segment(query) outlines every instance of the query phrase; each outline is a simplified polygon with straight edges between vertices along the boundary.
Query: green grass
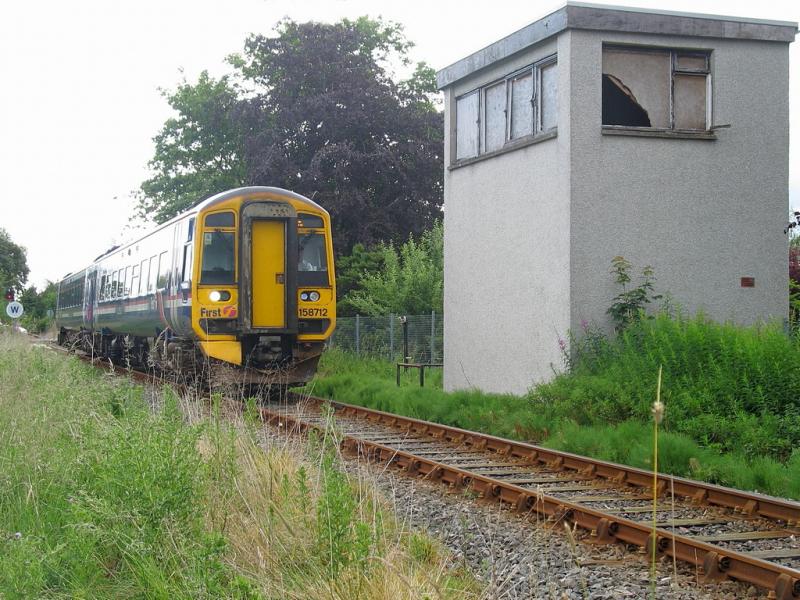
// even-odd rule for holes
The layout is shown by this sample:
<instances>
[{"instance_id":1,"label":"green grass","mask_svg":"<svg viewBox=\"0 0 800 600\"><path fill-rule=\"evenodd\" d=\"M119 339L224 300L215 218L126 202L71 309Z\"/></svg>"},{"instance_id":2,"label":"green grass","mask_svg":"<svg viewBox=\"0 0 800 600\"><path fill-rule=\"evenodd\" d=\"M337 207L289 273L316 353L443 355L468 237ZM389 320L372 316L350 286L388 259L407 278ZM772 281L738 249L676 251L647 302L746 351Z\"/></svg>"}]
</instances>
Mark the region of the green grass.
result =
<instances>
[{"instance_id":1,"label":"green grass","mask_svg":"<svg viewBox=\"0 0 800 600\"><path fill-rule=\"evenodd\" d=\"M335 443L325 439L303 446L263 444L260 424L252 414L243 417L239 405L216 401L210 406L178 398L169 390L154 394L124 379L102 374L75 359L28 343L22 336L0 336L0 598L359 598L480 597L480 589L469 574L449 568L448 556L436 543L400 528L368 480L351 481L341 470ZM421 557L420 547L433 549Z\"/></svg>"},{"instance_id":2,"label":"green grass","mask_svg":"<svg viewBox=\"0 0 800 600\"><path fill-rule=\"evenodd\" d=\"M667 408L659 443L659 471L800 500L800 351L795 341L776 328L746 328L711 323L700 317L692 319L675 319L662 315L653 320L640 323L612 342L591 330L573 344L572 371L558 376L550 383L536 387L526 397L483 393L475 390L446 393L439 389L414 387L413 380L399 389L394 386L392 365L378 361L362 361L342 353L325 354L313 393L360 405L542 445L643 468L651 468L652 423L650 416L659 364L665 369L662 396Z\"/></svg>"}]
</instances>

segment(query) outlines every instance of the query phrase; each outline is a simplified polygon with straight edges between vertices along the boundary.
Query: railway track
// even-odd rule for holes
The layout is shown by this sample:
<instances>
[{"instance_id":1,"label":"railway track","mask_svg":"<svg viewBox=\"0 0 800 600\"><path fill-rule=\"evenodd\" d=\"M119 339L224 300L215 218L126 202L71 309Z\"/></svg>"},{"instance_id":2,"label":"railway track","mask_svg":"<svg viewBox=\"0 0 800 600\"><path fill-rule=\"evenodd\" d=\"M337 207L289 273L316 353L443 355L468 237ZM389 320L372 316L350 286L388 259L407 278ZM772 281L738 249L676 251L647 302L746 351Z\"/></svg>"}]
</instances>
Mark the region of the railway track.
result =
<instances>
[{"instance_id":1,"label":"railway track","mask_svg":"<svg viewBox=\"0 0 800 600\"><path fill-rule=\"evenodd\" d=\"M673 557L700 567L707 581L732 579L756 585L778 600L800 599L800 503L665 475L657 476L658 502L655 537L652 528L653 476L650 472L456 428L313 397L296 397L297 404L267 405L261 410L264 420L298 433L329 428L331 412L344 449L374 462L390 464L404 470L409 475L437 481L452 488L468 490L489 501L502 502L520 511L554 523L565 523L589 531L593 544L623 543L643 547L648 554L655 550L658 557Z\"/></svg>"},{"instance_id":2,"label":"railway track","mask_svg":"<svg viewBox=\"0 0 800 600\"><path fill-rule=\"evenodd\" d=\"M731 579L759 586L774 600L800 599L800 503L661 474L656 477L657 494L656 533L653 537L653 476L652 472L425 421L310 396L292 394L293 403L267 404L261 410L263 420L290 432L324 431L334 423L344 450L365 457L368 461L396 466L410 476L424 478L458 490L469 491L488 501L501 502L520 512L554 524L565 523L588 531L592 544L623 543L643 548L648 556L655 550L657 557L669 557L698 566L708 581ZM144 382L169 383L153 374L121 369L116 371ZM80 358L102 368L112 368L107 362L77 354Z\"/></svg>"}]
</instances>

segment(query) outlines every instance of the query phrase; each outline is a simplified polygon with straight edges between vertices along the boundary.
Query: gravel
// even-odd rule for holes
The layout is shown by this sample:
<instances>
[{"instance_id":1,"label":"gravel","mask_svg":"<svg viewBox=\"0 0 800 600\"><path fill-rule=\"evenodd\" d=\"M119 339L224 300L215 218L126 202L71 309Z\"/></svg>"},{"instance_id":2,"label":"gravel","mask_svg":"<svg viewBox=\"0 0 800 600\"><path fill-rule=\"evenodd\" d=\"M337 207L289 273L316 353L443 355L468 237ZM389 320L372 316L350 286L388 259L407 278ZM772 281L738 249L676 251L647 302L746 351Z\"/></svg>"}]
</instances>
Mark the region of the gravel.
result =
<instances>
[{"instance_id":1,"label":"gravel","mask_svg":"<svg viewBox=\"0 0 800 600\"><path fill-rule=\"evenodd\" d=\"M643 551L616 544L597 546L584 542L589 534L579 529L569 532L562 526L536 522L496 503L487 502L423 479L413 479L393 468L368 464L361 458L345 456L344 466L350 474L370 484L393 506L397 519L411 529L424 531L440 541L452 554L453 567L465 566L487 585L487 597L501 599L551 599L556 600L589 599L650 598L650 567ZM657 567L657 598L684 599L748 598L763 596L762 592L750 586L730 581L704 585L694 567L680 563L675 565L669 560L662 560ZM265 435L272 443L287 444L286 436L271 427L273 432Z\"/></svg>"}]
</instances>

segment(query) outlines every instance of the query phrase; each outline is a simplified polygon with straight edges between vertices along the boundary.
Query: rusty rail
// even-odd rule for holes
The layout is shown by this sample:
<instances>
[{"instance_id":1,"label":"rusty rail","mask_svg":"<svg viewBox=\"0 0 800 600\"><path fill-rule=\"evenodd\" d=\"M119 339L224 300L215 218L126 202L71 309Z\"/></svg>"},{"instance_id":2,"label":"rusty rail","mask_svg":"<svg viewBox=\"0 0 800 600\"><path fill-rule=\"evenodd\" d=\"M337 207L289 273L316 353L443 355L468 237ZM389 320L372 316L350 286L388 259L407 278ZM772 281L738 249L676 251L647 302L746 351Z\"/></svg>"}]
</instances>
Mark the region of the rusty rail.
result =
<instances>
[{"instance_id":1,"label":"rusty rail","mask_svg":"<svg viewBox=\"0 0 800 600\"><path fill-rule=\"evenodd\" d=\"M653 534L652 527L575 502L555 497L511 483L354 435L345 434L342 443L344 448L373 460L393 464L414 475L422 476L457 488L469 488L485 498L506 503L523 512L534 513L556 520L561 520L588 530L597 543L625 542L652 550L654 543L657 554L671 556L702 568L707 579L714 580L730 578L750 583L770 591L770 595L778 600L800 599L800 571L660 528ZM315 406L329 405L336 415L352 417L396 429L406 434L422 435L529 464L566 471L597 479L603 479L620 486L633 486L652 492L652 472L434 423L314 397L302 398ZM675 495L689 498L695 503L725 507L745 517L762 517L792 528L800 524L800 504L755 493L743 492L706 483L660 474L657 479L658 493L674 490ZM284 411L264 408L262 414L266 422L279 422L300 432L322 427ZM800 532L786 529L786 536Z\"/></svg>"}]
</instances>

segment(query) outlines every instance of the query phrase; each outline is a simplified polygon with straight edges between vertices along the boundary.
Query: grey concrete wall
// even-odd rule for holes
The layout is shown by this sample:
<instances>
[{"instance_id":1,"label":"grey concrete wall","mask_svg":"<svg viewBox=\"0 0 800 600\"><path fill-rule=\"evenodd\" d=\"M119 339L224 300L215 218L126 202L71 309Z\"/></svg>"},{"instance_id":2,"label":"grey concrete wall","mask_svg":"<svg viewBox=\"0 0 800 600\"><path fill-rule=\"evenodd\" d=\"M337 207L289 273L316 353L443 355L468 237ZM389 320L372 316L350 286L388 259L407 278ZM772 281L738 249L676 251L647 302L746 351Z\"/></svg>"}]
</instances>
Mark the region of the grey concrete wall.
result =
<instances>
[{"instance_id":1,"label":"grey concrete wall","mask_svg":"<svg viewBox=\"0 0 800 600\"><path fill-rule=\"evenodd\" d=\"M492 81L558 50L559 94L558 135L554 138L452 170L445 167L445 258L444 385L447 390L475 387L489 391L524 393L535 382L551 376L550 363L560 363L558 336L569 328L569 296L570 232L569 185L569 33L495 64L446 90L445 156L450 158L451 122L455 97Z\"/></svg>"},{"instance_id":2,"label":"grey concrete wall","mask_svg":"<svg viewBox=\"0 0 800 600\"><path fill-rule=\"evenodd\" d=\"M744 323L783 318L787 315L787 237L782 233L788 210L788 44L759 41L706 39L572 30L569 66L571 85L571 228L570 269L571 327L577 330L582 319L609 324L605 311L618 291L608 272L611 258L621 254L639 267L651 264L655 270L658 291L667 292L688 312L702 310L715 319ZM704 49L712 49L713 124L730 124L731 128L718 130L716 140L642 138L601 135L601 77L602 45L603 41ZM755 288L740 288L742 276L755 277Z\"/></svg>"}]
</instances>

